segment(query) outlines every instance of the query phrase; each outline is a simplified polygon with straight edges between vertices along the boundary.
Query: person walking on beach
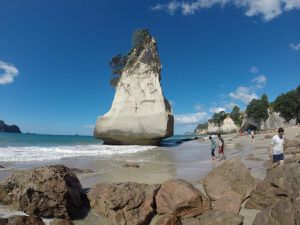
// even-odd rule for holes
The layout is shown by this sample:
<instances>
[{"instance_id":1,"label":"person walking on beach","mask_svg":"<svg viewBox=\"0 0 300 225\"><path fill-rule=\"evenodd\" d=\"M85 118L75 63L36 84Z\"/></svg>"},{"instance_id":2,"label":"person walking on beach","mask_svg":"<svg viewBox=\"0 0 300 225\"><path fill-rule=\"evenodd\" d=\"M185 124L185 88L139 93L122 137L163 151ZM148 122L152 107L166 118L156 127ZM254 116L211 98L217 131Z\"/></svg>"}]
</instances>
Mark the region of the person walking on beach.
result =
<instances>
[{"instance_id":1,"label":"person walking on beach","mask_svg":"<svg viewBox=\"0 0 300 225\"><path fill-rule=\"evenodd\" d=\"M216 159L215 155L216 143L214 139L210 136L209 139L211 142L211 147L210 145L211 149L211 154L212 160L215 160Z\"/></svg>"},{"instance_id":2,"label":"person walking on beach","mask_svg":"<svg viewBox=\"0 0 300 225\"><path fill-rule=\"evenodd\" d=\"M225 160L224 151L224 141L222 137L221 138L221 134L218 134L219 144L219 156L221 154L222 155L221 160Z\"/></svg>"},{"instance_id":3,"label":"person walking on beach","mask_svg":"<svg viewBox=\"0 0 300 225\"><path fill-rule=\"evenodd\" d=\"M283 152L284 140L284 129L280 127L278 130L278 134L273 137L271 141L271 149L273 158L273 162L274 166L281 165L285 164L284 163L284 156Z\"/></svg>"},{"instance_id":4,"label":"person walking on beach","mask_svg":"<svg viewBox=\"0 0 300 225\"><path fill-rule=\"evenodd\" d=\"M251 142L254 142L254 130L251 130Z\"/></svg>"}]
</instances>

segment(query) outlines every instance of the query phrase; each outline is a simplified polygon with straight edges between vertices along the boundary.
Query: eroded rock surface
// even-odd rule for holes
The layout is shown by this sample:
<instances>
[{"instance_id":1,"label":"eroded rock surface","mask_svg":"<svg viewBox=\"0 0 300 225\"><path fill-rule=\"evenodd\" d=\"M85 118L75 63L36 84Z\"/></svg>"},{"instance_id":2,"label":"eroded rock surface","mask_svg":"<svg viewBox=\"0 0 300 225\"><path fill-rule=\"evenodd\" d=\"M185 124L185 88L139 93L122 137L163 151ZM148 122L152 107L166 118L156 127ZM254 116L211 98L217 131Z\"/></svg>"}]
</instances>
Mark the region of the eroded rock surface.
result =
<instances>
[{"instance_id":1,"label":"eroded rock surface","mask_svg":"<svg viewBox=\"0 0 300 225\"><path fill-rule=\"evenodd\" d=\"M197 189L191 184L186 181L182 180L170 180L163 183L156 197L157 212L160 214L170 213L182 218L187 218L196 216L202 214L207 211L211 209L211 205L209 199L203 195L201 191Z\"/></svg>"},{"instance_id":2,"label":"eroded rock surface","mask_svg":"<svg viewBox=\"0 0 300 225\"><path fill-rule=\"evenodd\" d=\"M155 214L155 202L154 200L160 185L151 185L128 182L129 183L120 183L110 184L104 183L98 184L93 187L88 194L88 198L90 202L91 207L98 213L103 216L107 217L110 224L113 225L143 225L149 224L152 218Z\"/></svg>"},{"instance_id":3,"label":"eroded rock surface","mask_svg":"<svg viewBox=\"0 0 300 225\"><path fill-rule=\"evenodd\" d=\"M156 145L164 138L169 137L173 135L173 128L174 120L169 102L164 97L160 83L161 73L161 65L159 55L158 55L156 42L152 36L148 41L144 43L141 50L134 49L129 56L129 58L117 84L115 96L110 110L104 115L97 119L94 135L97 138L103 139L105 144L127 144L150 145Z\"/></svg>"},{"instance_id":4,"label":"eroded rock surface","mask_svg":"<svg viewBox=\"0 0 300 225\"><path fill-rule=\"evenodd\" d=\"M212 210L207 213L197 217L193 218L185 219L181 221L182 223L182 225L242 225L243 223L243 217L233 213L216 210Z\"/></svg>"},{"instance_id":5,"label":"eroded rock surface","mask_svg":"<svg viewBox=\"0 0 300 225\"><path fill-rule=\"evenodd\" d=\"M246 205L247 208L251 208L262 209L262 211L256 216L254 224L257 225L271 225L275 224L296 225L300 224L300 163L297 161L291 161L291 162L282 166L278 166L267 171L267 174L263 182L259 184L251 195L249 200Z\"/></svg>"},{"instance_id":6,"label":"eroded rock surface","mask_svg":"<svg viewBox=\"0 0 300 225\"><path fill-rule=\"evenodd\" d=\"M30 215L34 215L42 217L46 217L69 218L76 214L80 209L82 204L81 195L81 185L75 174L66 167L62 165L58 165L54 166L50 166L38 168L30 170L20 171L14 171L5 181L0 183L0 204L9 205L14 209L22 211Z\"/></svg>"},{"instance_id":7,"label":"eroded rock surface","mask_svg":"<svg viewBox=\"0 0 300 225\"><path fill-rule=\"evenodd\" d=\"M203 183L205 191L211 200L216 200L226 196L230 196L233 192L239 195L242 201L246 199L250 195L253 190L255 186L255 179L252 177L247 168L241 161L239 158L235 158L226 161L220 166L211 171L208 175L204 178Z\"/></svg>"},{"instance_id":8,"label":"eroded rock surface","mask_svg":"<svg viewBox=\"0 0 300 225\"><path fill-rule=\"evenodd\" d=\"M171 214L166 214L162 216L157 220L158 221L154 224L157 225L181 225L181 222L180 221L175 215Z\"/></svg>"}]
</instances>

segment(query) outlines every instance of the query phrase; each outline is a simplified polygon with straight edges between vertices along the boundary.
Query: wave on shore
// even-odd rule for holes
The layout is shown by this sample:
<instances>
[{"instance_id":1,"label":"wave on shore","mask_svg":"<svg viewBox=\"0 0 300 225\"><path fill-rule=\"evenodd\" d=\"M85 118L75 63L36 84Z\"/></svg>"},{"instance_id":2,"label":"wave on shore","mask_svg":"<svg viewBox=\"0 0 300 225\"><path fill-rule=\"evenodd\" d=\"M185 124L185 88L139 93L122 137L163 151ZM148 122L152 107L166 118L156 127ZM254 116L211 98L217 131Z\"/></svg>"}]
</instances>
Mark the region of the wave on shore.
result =
<instances>
[{"instance_id":1,"label":"wave on shore","mask_svg":"<svg viewBox=\"0 0 300 225\"><path fill-rule=\"evenodd\" d=\"M135 145L127 146L120 146L102 145L92 144L90 145L77 145L47 146L20 146L0 147L0 161L5 162L19 162L42 161L46 161L59 160L64 158L83 157L102 157L116 155L120 155L137 153L145 151L156 148L155 146L133 146Z\"/></svg>"}]
</instances>

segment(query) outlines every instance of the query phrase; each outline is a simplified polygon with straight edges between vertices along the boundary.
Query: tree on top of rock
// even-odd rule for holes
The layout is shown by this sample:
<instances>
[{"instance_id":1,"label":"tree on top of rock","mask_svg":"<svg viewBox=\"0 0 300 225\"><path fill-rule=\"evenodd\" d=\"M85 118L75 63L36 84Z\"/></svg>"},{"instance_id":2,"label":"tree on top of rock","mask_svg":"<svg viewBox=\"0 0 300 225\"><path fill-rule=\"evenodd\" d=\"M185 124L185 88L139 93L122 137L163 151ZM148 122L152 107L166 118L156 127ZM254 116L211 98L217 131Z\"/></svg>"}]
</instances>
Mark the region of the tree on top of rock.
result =
<instances>
[{"instance_id":1,"label":"tree on top of rock","mask_svg":"<svg viewBox=\"0 0 300 225\"><path fill-rule=\"evenodd\" d=\"M282 117L287 121L289 121L292 119L296 119L298 123L299 121L300 123L300 84L296 89L288 92L284 94L279 95L272 104L274 111L279 112Z\"/></svg>"},{"instance_id":2,"label":"tree on top of rock","mask_svg":"<svg viewBox=\"0 0 300 225\"><path fill-rule=\"evenodd\" d=\"M112 74L115 76L111 79L110 84L114 87L116 87L119 81L121 75L126 66L127 65L131 65L140 53L143 48L144 48L146 43L147 43L151 40L152 36L150 33L149 29L138 29L133 33L132 38L132 46L131 50L123 55L124 54L118 54L112 58L109 64L112 70Z\"/></svg>"},{"instance_id":3,"label":"tree on top of rock","mask_svg":"<svg viewBox=\"0 0 300 225\"><path fill-rule=\"evenodd\" d=\"M223 124L224 120L227 116L228 114L223 111L218 112L220 113L213 113L215 114L211 117L213 118L208 121L211 122L215 124L219 127L221 127Z\"/></svg>"},{"instance_id":4,"label":"tree on top of rock","mask_svg":"<svg viewBox=\"0 0 300 225\"><path fill-rule=\"evenodd\" d=\"M233 108L231 114L230 112L230 117L231 117L235 124L236 125L240 127L242 124L242 117L240 111L240 109L236 104Z\"/></svg>"},{"instance_id":5,"label":"tree on top of rock","mask_svg":"<svg viewBox=\"0 0 300 225\"><path fill-rule=\"evenodd\" d=\"M246 109L246 113L248 118L250 117L254 119L256 122L260 123L261 121L265 121L267 120L269 116L268 111L269 104L267 95L265 94L260 98L262 99L252 99L250 103L248 105Z\"/></svg>"}]
</instances>

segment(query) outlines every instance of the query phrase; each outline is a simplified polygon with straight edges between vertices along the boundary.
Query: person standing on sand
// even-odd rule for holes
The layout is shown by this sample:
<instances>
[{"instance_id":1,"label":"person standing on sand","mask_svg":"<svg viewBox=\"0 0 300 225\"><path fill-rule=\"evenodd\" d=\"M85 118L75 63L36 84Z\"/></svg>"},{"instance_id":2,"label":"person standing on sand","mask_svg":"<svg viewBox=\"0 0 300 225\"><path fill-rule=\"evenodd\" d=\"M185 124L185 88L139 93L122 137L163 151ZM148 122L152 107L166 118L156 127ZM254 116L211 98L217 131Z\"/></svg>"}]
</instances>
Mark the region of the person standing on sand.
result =
<instances>
[{"instance_id":1,"label":"person standing on sand","mask_svg":"<svg viewBox=\"0 0 300 225\"><path fill-rule=\"evenodd\" d=\"M221 134L218 134L219 142L219 156L221 153L222 157L221 160L225 160L224 151L224 141L222 137L221 138Z\"/></svg>"},{"instance_id":2,"label":"person standing on sand","mask_svg":"<svg viewBox=\"0 0 300 225\"><path fill-rule=\"evenodd\" d=\"M273 162L274 166L281 165L285 164L284 163L284 156L283 152L284 140L284 129L280 127L278 130L278 134L273 137L271 143L271 149L273 158Z\"/></svg>"},{"instance_id":3,"label":"person standing on sand","mask_svg":"<svg viewBox=\"0 0 300 225\"><path fill-rule=\"evenodd\" d=\"M216 159L215 155L216 143L214 139L210 136L209 139L211 142L211 154L212 160L215 160Z\"/></svg>"}]
</instances>

